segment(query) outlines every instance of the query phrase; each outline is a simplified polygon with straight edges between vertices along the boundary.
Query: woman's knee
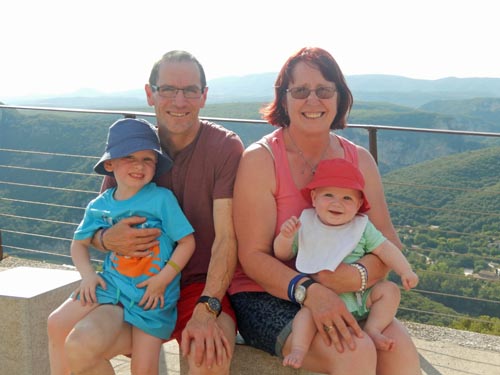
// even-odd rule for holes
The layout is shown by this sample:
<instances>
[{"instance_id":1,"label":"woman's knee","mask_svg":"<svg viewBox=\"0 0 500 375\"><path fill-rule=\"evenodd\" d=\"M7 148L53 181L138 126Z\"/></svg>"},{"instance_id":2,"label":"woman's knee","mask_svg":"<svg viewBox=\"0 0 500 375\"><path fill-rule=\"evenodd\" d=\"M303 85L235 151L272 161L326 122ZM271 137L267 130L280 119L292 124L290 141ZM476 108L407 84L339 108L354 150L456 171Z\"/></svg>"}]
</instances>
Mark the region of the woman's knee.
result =
<instances>
[{"instance_id":1,"label":"woman's knee","mask_svg":"<svg viewBox=\"0 0 500 375\"><path fill-rule=\"evenodd\" d=\"M392 351L378 351L378 364L377 368L379 373L396 374L402 366L405 366L408 374L420 374L420 369L418 353L416 348L406 328L395 318L392 323L384 330L384 334L394 339L396 343Z\"/></svg>"},{"instance_id":2,"label":"woman's knee","mask_svg":"<svg viewBox=\"0 0 500 375\"><path fill-rule=\"evenodd\" d=\"M371 338L365 333L362 338L356 338L355 341L356 347L354 355L358 358L362 358L366 361L376 363L376 349L374 344ZM349 350L347 347L345 350Z\"/></svg>"},{"instance_id":3,"label":"woman's knee","mask_svg":"<svg viewBox=\"0 0 500 375\"><path fill-rule=\"evenodd\" d=\"M383 332L383 334L396 339L398 341L402 341L403 343L413 345L411 338L408 332L404 326L395 318L392 321L386 328Z\"/></svg>"},{"instance_id":4,"label":"woman's knee","mask_svg":"<svg viewBox=\"0 0 500 375\"><path fill-rule=\"evenodd\" d=\"M342 369L341 373L364 374L375 374L375 370L377 365L377 352L374 344L371 338L365 333L362 338L356 338L355 343L356 347L353 351L346 347L344 349L344 364L339 366L334 364L332 368L336 370Z\"/></svg>"},{"instance_id":5,"label":"woman's knee","mask_svg":"<svg viewBox=\"0 0 500 375\"><path fill-rule=\"evenodd\" d=\"M334 345L326 346L321 338L320 339L315 347L317 349L319 344L320 350L315 353L320 355L314 361L322 362L319 368L325 371L336 373L340 373L343 371L349 371L353 373L370 373L369 369L374 370L377 362L377 356L376 349L372 341L368 335L364 334L363 338L354 338L355 345L355 349L349 349L344 341L344 351L340 354Z\"/></svg>"}]
</instances>

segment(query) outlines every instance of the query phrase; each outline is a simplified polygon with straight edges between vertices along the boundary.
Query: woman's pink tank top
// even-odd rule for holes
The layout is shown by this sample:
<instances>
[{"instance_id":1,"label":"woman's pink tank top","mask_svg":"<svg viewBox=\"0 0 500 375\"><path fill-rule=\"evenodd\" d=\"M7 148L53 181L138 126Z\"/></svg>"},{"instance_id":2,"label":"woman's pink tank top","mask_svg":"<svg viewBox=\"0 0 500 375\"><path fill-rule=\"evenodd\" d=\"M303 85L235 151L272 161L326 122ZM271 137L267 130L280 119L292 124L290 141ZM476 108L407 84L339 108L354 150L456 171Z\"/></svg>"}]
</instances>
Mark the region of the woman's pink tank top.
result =
<instances>
[{"instance_id":1,"label":"woman's pink tank top","mask_svg":"<svg viewBox=\"0 0 500 375\"><path fill-rule=\"evenodd\" d=\"M303 209L311 207L303 197L300 191L295 184L290 171L284 140L284 129L281 128L263 137L258 143L271 150L272 152L276 174L276 192L275 196L277 207L277 220L275 228L275 235L277 235L282 223L290 217L294 215L298 217ZM259 291L264 291L259 285L245 275L239 263L228 293L233 294L238 292ZM356 145L345 138L335 135L339 141L344 151L344 158L357 166L358 164L358 155ZM295 269L295 258L285 263ZM265 146L266 142L269 148Z\"/></svg>"}]
</instances>

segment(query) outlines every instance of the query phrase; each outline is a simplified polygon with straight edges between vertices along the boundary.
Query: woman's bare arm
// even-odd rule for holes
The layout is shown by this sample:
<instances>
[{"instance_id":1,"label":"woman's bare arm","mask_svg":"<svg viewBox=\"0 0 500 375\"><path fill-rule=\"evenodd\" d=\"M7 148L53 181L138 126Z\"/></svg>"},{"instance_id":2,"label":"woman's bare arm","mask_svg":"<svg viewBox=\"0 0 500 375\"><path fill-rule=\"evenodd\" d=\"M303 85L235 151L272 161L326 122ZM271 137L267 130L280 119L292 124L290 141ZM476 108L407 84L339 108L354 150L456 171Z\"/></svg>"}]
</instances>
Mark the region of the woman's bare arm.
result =
<instances>
[{"instance_id":1,"label":"woman's bare arm","mask_svg":"<svg viewBox=\"0 0 500 375\"><path fill-rule=\"evenodd\" d=\"M277 216L277 209L274 196L275 182L274 165L270 154L264 149L256 146L244 152L240 164L235 184L234 203L234 221L238 244L238 253L240 262L246 274L271 294L282 299L288 299L287 289L290 281L298 272L282 263L272 255L272 248ZM314 284L308 289L308 293L304 303L311 311L318 331L327 345L333 342L339 352L345 350L339 337L343 337L346 343L350 348L354 347L351 327L355 335L361 336L362 332L356 321L346 308L342 300L331 290L319 284ZM324 331L323 326L334 326L338 329L329 335Z\"/></svg>"}]
</instances>

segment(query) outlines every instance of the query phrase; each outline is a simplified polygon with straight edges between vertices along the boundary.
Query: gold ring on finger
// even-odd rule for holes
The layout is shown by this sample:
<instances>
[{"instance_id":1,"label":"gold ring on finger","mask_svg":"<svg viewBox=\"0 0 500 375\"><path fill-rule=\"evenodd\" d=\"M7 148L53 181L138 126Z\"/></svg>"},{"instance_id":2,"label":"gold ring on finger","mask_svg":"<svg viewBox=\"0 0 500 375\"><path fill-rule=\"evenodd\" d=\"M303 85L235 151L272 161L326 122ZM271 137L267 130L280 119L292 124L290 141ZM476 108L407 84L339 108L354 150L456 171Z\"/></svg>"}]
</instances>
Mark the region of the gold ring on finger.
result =
<instances>
[{"instance_id":1,"label":"gold ring on finger","mask_svg":"<svg viewBox=\"0 0 500 375\"><path fill-rule=\"evenodd\" d=\"M328 333L330 331L335 327L331 326L323 325L323 327L324 331Z\"/></svg>"}]
</instances>

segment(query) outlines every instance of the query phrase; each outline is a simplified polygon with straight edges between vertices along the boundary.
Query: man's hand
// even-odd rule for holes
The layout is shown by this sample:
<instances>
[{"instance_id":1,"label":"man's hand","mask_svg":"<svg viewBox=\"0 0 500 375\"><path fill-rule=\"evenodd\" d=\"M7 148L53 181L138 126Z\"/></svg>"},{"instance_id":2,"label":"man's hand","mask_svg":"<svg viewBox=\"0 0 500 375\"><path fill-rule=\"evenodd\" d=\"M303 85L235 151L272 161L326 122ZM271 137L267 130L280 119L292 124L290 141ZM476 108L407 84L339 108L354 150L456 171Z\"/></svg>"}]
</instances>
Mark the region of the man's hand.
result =
<instances>
[{"instance_id":1,"label":"man's hand","mask_svg":"<svg viewBox=\"0 0 500 375\"><path fill-rule=\"evenodd\" d=\"M143 257L149 255L148 249L159 244L158 238L162 232L157 228L136 228L137 225L146 221L146 218L134 216L122 220L108 229L102 238L103 242L101 245L105 247L105 249L111 250L121 255L133 257Z\"/></svg>"},{"instance_id":2,"label":"man's hand","mask_svg":"<svg viewBox=\"0 0 500 375\"><path fill-rule=\"evenodd\" d=\"M194 355L194 363L199 367L203 365L210 369L215 360L218 366L222 366L225 361L230 361L232 354L232 348L223 331L217 323L217 319L214 314L208 311L203 304L198 304L195 308L192 316L182 333L181 353L185 357L190 354Z\"/></svg>"}]
</instances>

